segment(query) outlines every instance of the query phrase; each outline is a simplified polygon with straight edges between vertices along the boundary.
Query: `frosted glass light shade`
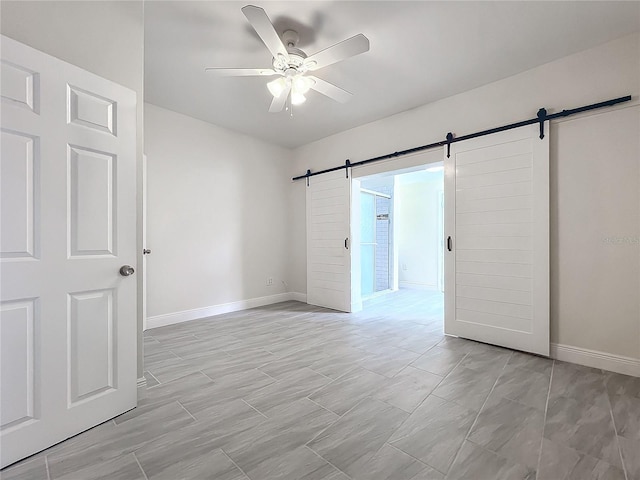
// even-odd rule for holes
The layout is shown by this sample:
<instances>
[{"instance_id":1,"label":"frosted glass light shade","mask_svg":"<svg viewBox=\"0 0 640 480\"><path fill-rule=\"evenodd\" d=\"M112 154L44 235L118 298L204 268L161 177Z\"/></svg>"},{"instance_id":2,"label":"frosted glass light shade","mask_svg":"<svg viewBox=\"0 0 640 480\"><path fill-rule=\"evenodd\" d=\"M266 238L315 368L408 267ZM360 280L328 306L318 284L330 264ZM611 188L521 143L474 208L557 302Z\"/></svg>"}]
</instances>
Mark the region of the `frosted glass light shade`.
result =
<instances>
[{"instance_id":1,"label":"frosted glass light shade","mask_svg":"<svg viewBox=\"0 0 640 480\"><path fill-rule=\"evenodd\" d=\"M303 76L298 76L293 79L292 87L294 91L303 94L307 93L311 87L314 83L313 79Z\"/></svg>"},{"instance_id":2,"label":"frosted glass light shade","mask_svg":"<svg viewBox=\"0 0 640 480\"><path fill-rule=\"evenodd\" d=\"M299 105L305 102L306 100L305 96L301 93L296 91L292 91L291 96L291 103L294 105Z\"/></svg>"},{"instance_id":3,"label":"frosted glass light shade","mask_svg":"<svg viewBox=\"0 0 640 480\"><path fill-rule=\"evenodd\" d=\"M268 83L267 82L267 87L270 93L276 98L280 96L285 90L287 86L286 80L283 76L277 79Z\"/></svg>"}]
</instances>

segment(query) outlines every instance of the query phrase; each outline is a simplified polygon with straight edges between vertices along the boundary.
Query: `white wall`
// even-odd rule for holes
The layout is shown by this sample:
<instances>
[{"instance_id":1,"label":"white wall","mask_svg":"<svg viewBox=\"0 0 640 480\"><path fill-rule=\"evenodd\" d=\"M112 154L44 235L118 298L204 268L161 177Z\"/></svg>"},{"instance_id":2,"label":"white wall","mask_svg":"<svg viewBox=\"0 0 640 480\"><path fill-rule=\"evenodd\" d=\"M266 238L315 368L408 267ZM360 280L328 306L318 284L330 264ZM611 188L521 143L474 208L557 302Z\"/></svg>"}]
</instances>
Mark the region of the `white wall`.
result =
<instances>
[{"instance_id":1,"label":"white wall","mask_svg":"<svg viewBox=\"0 0 640 480\"><path fill-rule=\"evenodd\" d=\"M148 192L147 243L153 253L147 259L147 304L150 328L163 320L184 319L188 310L199 309L215 313L220 305L279 294L287 291L285 284L289 244L289 175L291 151L149 104L145 104L145 151L147 155L147 184ZM266 286L267 276L275 279L272 286Z\"/></svg>"},{"instance_id":2,"label":"white wall","mask_svg":"<svg viewBox=\"0 0 640 480\"><path fill-rule=\"evenodd\" d=\"M137 96L137 189L141 192L142 185L141 180L143 144L144 35L144 0L114 1L12 1L2 0L0 7L0 30L2 34L112 81L134 90ZM142 378L142 302L138 302L138 378ZM137 208L138 233L142 225L142 206L140 197ZM142 296L142 277L138 275L138 298ZM141 238L138 234L137 252L142 252ZM141 253L136 264L141 266Z\"/></svg>"},{"instance_id":3,"label":"white wall","mask_svg":"<svg viewBox=\"0 0 640 480\"><path fill-rule=\"evenodd\" d=\"M637 239L640 235L640 132L639 107L633 107L614 113L601 113L581 119L572 118L551 128L551 342L628 357L640 358L640 257ZM460 135L532 117L543 105L551 112L630 94L637 105L640 91L640 36L635 34L479 88L326 138L295 150L292 175L334 166L347 158L355 161L444 139L448 130ZM306 292L305 277L304 182L296 182L291 190L293 233L291 289ZM630 243L608 244L603 240L610 237L630 238ZM432 161L442 160L442 152L423 154ZM394 162L387 162L388 170L394 169Z\"/></svg>"},{"instance_id":4,"label":"white wall","mask_svg":"<svg viewBox=\"0 0 640 480\"><path fill-rule=\"evenodd\" d=\"M395 239L398 247L399 277L399 287L436 289L438 285L438 244L441 240L438 235L438 215L439 193L443 188L443 179L438 180L423 180L408 182L399 182L395 192L396 209L397 215L395 222Z\"/></svg>"}]
</instances>

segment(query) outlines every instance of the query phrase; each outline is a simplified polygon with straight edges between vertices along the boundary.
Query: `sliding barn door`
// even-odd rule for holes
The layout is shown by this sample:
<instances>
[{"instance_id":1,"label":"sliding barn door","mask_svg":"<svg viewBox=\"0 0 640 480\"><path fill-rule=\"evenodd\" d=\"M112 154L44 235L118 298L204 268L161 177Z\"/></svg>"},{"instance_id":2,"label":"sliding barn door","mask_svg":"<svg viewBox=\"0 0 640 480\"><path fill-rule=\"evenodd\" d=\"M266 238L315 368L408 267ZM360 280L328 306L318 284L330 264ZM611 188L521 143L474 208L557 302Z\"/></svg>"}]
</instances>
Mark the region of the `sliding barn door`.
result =
<instances>
[{"instance_id":1,"label":"sliding barn door","mask_svg":"<svg viewBox=\"0 0 640 480\"><path fill-rule=\"evenodd\" d=\"M136 406L136 281L132 269L119 273L122 264L136 265L136 202L135 179L136 93L8 38L2 36L2 104L0 173L1 193L0 244L0 339L1 343L0 414L1 467L3 467L105 421Z\"/></svg>"},{"instance_id":2,"label":"sliding barn door","mask_svg":"<svg viewBox=\"0 0 640 480\"><path fill-rule=\"evenodd\" d=\"M344 170L309 177L309 184L306 188L307 234L307 303L346 312L351 312L351 281L350 224L351 179L346 178Z\"/></svg>"},{"instance_id":3,"label":"sliding barn door","mask_svg":"<svg viewBox=\"0 0 640 480\"><path fill-rule=\"evenodd\" d=\"M445 156L445 333L515 349L545 355L549 355L549 158L548 135L540 140L538 125L533 125L452 144L450 157Z\"/></svg>"}]
</instances>

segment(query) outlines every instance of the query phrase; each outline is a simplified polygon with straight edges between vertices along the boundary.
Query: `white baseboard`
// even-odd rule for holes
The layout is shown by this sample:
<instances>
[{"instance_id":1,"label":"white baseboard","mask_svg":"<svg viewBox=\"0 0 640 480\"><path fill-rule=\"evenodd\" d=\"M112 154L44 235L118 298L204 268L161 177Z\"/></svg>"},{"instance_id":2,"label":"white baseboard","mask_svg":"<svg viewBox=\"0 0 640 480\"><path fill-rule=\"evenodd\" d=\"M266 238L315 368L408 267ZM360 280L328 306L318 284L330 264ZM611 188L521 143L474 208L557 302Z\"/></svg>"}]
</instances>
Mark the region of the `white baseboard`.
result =
<instances>
[{"instance_id":1,"label":"white baseboard","mask_svg":"<svg viewBox=\"0 0 640 480\"><path fill-rule=\"evenodd\" d=\"M610 354L608 353L559 344L551 343L550 348L551 357L558 360L574 363L594 368L602 369L622 374L640 377L640 359Z\"/></svg>"},{"instance_id":2,"label":"white baseboard","mask_svg":"<svg viewBox=\"0 0 640 480\"><path fill-rule=\"evenodd\" d=\"M218 315L282 302L294 300L301 301L306 303L306 295L295 292L287 292L283 293L222 304L188 310L153 316L147 318L147 328L150 329Z\"/></svg>"},{"instance_id":3,"label":"white baseboard","mask_svg":"<svg viewBox=\"0 0 640 480\"><path fill-rule=\"evenodd\" d=\"M412 282L403 281L399 281L398 286L399 284L399 288L419 290L430 290L432 291L437 290L437 285L433 284L414 283Z\"/></svg>"},{"instance_id":4,"label":"white baseboard","mask_svg":"<svg viewBox=\"0 0 640 480\"><path fill-rule=\"evenodd\" d=\"M288 292L291 296L290 300L297 301L304 303L308 302L307 301L307 297L306 293L294 292Z\"/></svg>"}]
</instances>

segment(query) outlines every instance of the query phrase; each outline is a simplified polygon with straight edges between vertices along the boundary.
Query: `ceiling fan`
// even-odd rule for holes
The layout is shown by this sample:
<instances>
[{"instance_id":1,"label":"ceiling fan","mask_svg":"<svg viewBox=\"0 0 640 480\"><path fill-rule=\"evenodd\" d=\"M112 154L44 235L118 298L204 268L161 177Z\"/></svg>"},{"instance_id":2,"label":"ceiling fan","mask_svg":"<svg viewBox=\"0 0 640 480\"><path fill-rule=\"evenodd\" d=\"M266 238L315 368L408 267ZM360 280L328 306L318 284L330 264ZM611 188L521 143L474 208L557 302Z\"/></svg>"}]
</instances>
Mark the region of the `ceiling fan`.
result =
<instances>
[{"instance_id":1,"label":"ceiling fan","mask_svg":"<svg viewBox=\"0 0 640 480\"><path fill-rule=\"evenodd\" d=\"M205 70L217 76L279 76L267 84L268 89L274 97L268 112L281 112L288 100L293 105L301 105L306 99L304 95L311 89L341 103L348 101L352 94L309 73L369 50L369 40L362 34L356 35L310 56L296 47L299 38L297 32L290 30L285 31L280 38L264 9L249 4L242 8L243 13L273 56L272 68L261 69L229 68L206 68Z\"/></svg>"}]
</instances>

